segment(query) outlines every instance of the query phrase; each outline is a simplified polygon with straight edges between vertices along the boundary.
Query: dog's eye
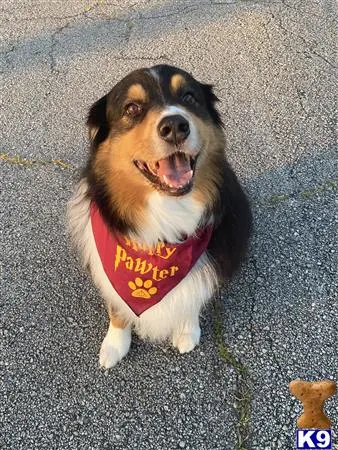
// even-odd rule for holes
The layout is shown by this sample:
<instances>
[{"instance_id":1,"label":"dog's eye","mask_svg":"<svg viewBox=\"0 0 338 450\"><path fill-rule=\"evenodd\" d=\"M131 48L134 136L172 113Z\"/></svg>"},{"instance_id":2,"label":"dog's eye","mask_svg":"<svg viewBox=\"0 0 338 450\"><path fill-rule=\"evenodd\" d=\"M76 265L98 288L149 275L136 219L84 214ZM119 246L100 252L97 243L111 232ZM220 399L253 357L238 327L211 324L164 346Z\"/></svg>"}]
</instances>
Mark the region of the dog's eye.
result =
<instances>
[{"instance_id":1,"label":"dog's eye","mask_svg":"<svg viewBox=\"0 0 338 450\"><path fill-rule=\"evenodd\" d=\"M134 103L130 103L126 105L125 109L125 113L129 116L134 117L139 116L142 112L143 109L141 105Z\"/></svg>"},{"instance_id":2,"label":"dog's eye","mask_svg":"<svg viewBox=\"0 0 338 450\"><path fill-rule=\"evenodd\" d=\"M189 92L190 93L186 93L183 97L183 101L188 104L193 105L198 105L198 101L197 100L193 94Z\"/></svg>"}]
</instances>

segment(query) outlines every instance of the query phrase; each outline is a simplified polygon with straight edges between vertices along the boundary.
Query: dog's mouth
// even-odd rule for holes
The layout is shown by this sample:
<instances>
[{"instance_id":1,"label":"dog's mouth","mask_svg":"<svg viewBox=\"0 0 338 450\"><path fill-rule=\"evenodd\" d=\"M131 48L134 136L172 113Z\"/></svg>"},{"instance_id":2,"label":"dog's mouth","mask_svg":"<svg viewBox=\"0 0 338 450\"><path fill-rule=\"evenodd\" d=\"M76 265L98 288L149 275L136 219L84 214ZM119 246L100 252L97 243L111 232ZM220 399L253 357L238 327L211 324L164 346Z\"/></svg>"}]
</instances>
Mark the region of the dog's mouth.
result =
<instances>
[{"instance_id":1,"label":"dog's mouth","mask_svg":"<svg viewBox=\"0 0 338 450\"><path fill-rule=\"evenodd\" d=\"M156 188L169 194L169 195L178 196L186 194L191 190L193 183L193 179L197 157L193 157L183 152L179 151L172 154L166 158L153 162L147 162L139 160L134 161L134 163L144 176L156 186Z\"/></svg>"}]
</instances>

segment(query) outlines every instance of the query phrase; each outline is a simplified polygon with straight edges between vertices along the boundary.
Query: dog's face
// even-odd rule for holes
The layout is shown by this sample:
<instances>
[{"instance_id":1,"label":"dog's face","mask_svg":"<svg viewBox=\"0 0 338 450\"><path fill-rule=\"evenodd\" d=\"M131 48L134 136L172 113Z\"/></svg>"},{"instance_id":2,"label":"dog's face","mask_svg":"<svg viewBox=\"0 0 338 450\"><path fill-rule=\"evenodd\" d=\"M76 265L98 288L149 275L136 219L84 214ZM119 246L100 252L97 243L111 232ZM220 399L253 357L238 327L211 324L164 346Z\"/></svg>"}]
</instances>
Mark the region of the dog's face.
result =
<instances>
[{"instance_id":1,"label":"dog's face","mask_svg":"<svg viewBox=\"0 0 338 450\"><path fill-rule=\"evenodd\" d=\"M91 160L92 169L97 180L101 180L109 191L124 189L124 199L128 202L128 196L137 195L142 198L155 189L164 195L181 196L186 195L202 182L203 171L211 170L208 161L213 160L216 165L217 155L224 146L220 117L214 106L217 100L210 85L201 84L186 72L176 68L164 65L134 71L117 84L110 93L93 105L89 114L88 123L93 149Z\"/></svg>"}]
</instances>

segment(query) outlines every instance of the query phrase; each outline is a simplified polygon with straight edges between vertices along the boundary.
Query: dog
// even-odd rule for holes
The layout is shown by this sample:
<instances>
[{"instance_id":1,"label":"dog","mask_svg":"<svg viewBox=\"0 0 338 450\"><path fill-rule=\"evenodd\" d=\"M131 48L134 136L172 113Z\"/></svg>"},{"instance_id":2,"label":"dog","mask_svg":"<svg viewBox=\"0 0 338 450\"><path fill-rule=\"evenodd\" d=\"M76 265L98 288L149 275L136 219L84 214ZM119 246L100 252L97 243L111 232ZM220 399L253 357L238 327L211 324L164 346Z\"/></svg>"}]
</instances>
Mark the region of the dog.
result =
<instances>
[{"instance_id":1,"label":"dog","mask_svg":"<svg viewBox=\"0 0 338 450\"><path fill-rule=\"evenodd\" d=\"M72 240L81 257L82 265L87 269L105 302L110 321L108 330L100 349L99 360L101 367L107 369L116 365L129 352L132 327L141 338L159 341L170 340L180 353L190 352L200 341L199 317L201 309L224 281L230 280L246 254L251 231L252 219L249 201L225 156L225 139L221 117L216 107L217 98L211 85L198 82L189 73L165 64L133 71L90 107L87 121L90 143L90 152L88 161L67 208L68 224Z\"/></svg>"}]
</instances>

